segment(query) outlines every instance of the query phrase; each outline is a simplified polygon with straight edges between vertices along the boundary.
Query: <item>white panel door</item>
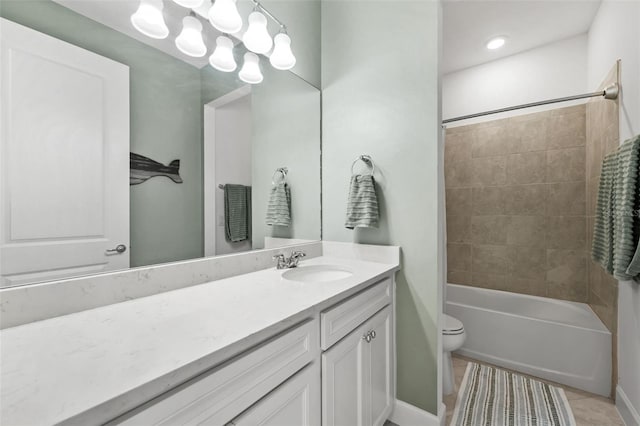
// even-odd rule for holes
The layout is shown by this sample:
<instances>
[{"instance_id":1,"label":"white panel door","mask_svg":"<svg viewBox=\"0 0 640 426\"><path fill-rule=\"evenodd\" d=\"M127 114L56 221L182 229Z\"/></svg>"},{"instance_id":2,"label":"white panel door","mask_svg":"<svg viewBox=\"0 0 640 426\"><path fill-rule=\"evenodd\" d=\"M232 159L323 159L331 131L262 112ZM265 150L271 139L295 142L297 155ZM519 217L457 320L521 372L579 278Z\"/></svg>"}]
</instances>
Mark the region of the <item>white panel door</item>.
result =
<instances>
[{"instance_id":1,"label":"white panel door","mask_svg":"<svg viewBox=\"0 0 640 426\"><path fill-rule=\"evenodd\" d=\"M241 426L320 426L320 373L319 364L316 363L308 366L274 390L251 407L240 416L231 422L232 425Z\"/></svg>"},{"instance_id":2,"label":"white panel door","mask_svg":"<svg viewBox=\"0 0 640 426\"><path fill-rule=\"evenodd\" d=\"M0 24L0 88L1 92L0 117L0 286L9 286L129 267L129 71L127 66L2 18ZM121 244L128 248L124 253L108 252Z\"/></svg>"},{"instance_id":3,"label":"white panel door","mask_svg":"<svg viewBox=\"0 0 640 426\"><path fill-rule=\"evenodd\" d=\"M322 354L322 426L369 426L368 414L365 402L368 398L368 392L369 386L366 382L364 361L368 353L367 343L363 338L363 328L358 328L338 343Z\"/></svg>"}]
</instances>

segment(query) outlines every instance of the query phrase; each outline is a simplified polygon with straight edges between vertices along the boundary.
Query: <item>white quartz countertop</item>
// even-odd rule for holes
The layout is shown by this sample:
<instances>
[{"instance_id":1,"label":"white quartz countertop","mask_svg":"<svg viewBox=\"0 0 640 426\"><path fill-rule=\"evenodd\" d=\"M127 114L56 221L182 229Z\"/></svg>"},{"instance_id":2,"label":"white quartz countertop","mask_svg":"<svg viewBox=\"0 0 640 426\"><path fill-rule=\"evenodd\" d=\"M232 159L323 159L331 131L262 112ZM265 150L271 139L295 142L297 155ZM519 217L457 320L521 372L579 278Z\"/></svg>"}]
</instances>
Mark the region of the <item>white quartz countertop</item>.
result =
<instances>
[{"instance_id":1,"label":"white quartz countertop","mask_svg":"<svg viewBox=\"0 0 640 426\"><path fill-rule=\"evenodd\" d=\"M0 423L7 425L30 425L66 422L85 425L103 423L143 403L186 380L261 341L269 335L283 330L371 284L381 276L397 270L399 265L328 257L319 257L301 262L301 265L326 264L343 266L355 272L352 276L338 281L319 283L303 283L281 279L284 271L273 268L76 313L10 328L0 331Z\"/></svg>"}]
</instances>

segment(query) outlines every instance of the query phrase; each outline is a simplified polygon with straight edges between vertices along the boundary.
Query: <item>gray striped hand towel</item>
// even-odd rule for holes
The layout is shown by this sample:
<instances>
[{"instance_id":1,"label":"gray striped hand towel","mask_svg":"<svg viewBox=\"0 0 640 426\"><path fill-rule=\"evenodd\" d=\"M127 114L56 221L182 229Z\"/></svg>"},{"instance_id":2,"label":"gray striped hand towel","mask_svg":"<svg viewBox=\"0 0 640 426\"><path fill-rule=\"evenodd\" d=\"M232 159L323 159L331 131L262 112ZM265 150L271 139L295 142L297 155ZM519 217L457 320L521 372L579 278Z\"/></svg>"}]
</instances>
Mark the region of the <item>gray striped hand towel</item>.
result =
<instances>
[{"instance_id":1,"label":"gray striped hand towel","mask_svg":"<svg viewBox=\"0 0 640 426\"><path fill-rule=\"evenodd\" d=\"M291 209L291 196L290 189L287 183L281 182L272 187L267 206L266 220L266 224L269 225L290 226L291 221L291 217L290 213Z\"/></svg>"},{"instance_id":2,"label":"gray striped hand towel","mask_svg":"<svg viewBox=\"0 0 640 426\"><path fill-rule=\"evenodd\" d=\"M375 187L375 181L373 175L353 175L351 179L347 207L347 212L345 226L348 229L353 229L357 227L370 227L377 228L379 219L378 202Z\"/></svg>"},{"instance_id":3,"label":"gray striped hand towel","mask_svg":"<svg viewBox=\"0 0 640 426\"><path fill-rule=\"evenodd\" d=\"M225 184L224 189L225 230L225 240L231 242L238 242L251 239L251 187L242 185L232 184Z\"/></svg>"},{"instance_id":4,"label":"gray striped hand towel","mask_svg":"<svg viewBox=\"0 0 640 426\"><path fill-rule=\"evenodd\" d=\"M640 280L640 135L623 143L616 152L608 155L604 160L599 188L592 247L592 259L597 262L609 273L619 280Z\"/></svg>"}]
</instances>

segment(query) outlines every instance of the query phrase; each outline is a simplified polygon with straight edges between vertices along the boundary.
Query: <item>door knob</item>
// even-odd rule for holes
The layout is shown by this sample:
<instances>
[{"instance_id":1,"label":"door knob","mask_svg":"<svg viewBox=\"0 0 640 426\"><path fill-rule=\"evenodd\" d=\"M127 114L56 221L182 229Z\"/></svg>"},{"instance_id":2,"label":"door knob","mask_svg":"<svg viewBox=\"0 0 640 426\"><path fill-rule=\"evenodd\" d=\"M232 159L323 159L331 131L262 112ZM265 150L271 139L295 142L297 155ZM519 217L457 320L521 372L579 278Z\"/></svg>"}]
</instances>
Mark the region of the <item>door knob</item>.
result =
<instances>
[{"instance_id":1,"label":"door knob","mask_svg":"<svg viewBox=\"0 0 640 426\"><path fill-rule=\"evenodd\" d=\"M119 244L113 249L107 249L106 252L108 254L114 253L121 254L125 252L127 248L124 244Z\"/></svg>"}]
</instances>

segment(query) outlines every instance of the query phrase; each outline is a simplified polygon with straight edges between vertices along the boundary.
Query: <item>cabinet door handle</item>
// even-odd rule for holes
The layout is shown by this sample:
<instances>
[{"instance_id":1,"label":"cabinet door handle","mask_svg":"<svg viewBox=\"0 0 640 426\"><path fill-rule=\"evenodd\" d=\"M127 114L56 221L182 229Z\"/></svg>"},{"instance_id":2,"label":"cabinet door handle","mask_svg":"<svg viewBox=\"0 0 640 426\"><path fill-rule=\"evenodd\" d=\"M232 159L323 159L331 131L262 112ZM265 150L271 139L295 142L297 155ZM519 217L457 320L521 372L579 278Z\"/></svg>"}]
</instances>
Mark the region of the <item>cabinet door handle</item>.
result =
<instances>
[{"instance_id":1,"label":"cabinet door handle","mask_svg":"<svg viewBox=\"0 0 640 426\"><path fill-rule=\"evenodd\" d=\"M370 343L372 339L371 334L370 332L366 334L363 337L363 339L367 341L367 343Z\"/></svg>"},{"instance_id":2,"label":"cabinet door handle","mask_svg":"<svg viewBox=\"0 0 640 426\"><path fill-rule=\"evenodd\" d=\"M376 334L375 330L372 330L370 333L370 334L373 340L374 339L376 338Z\"/></svg>"}]
</instances>

